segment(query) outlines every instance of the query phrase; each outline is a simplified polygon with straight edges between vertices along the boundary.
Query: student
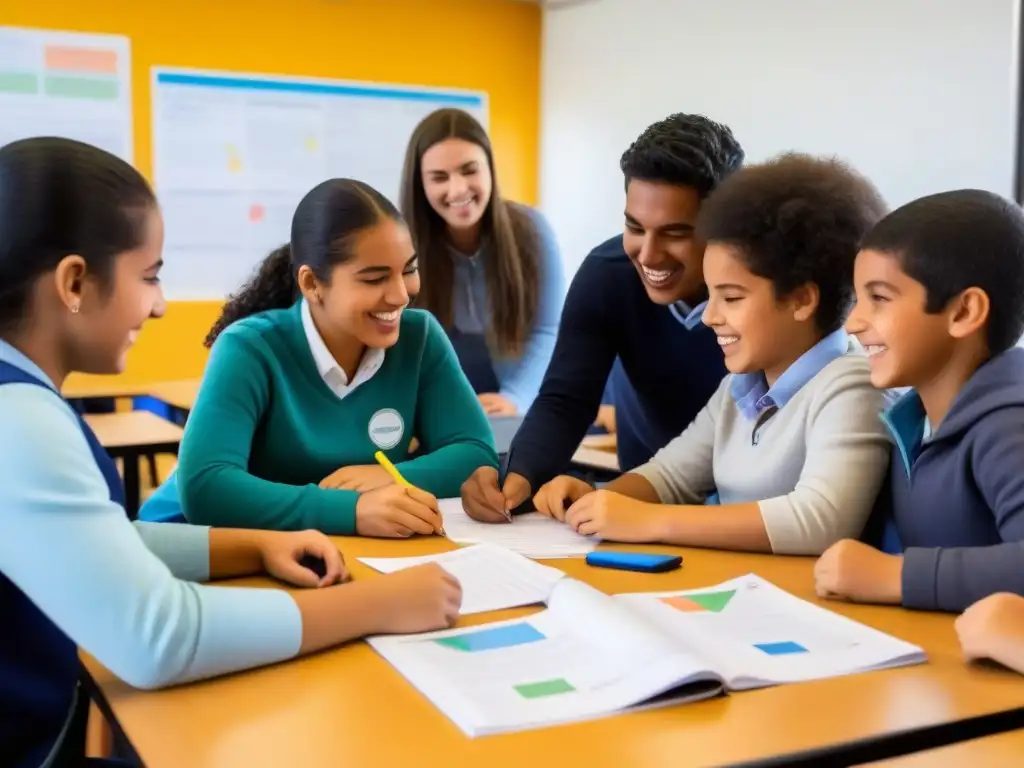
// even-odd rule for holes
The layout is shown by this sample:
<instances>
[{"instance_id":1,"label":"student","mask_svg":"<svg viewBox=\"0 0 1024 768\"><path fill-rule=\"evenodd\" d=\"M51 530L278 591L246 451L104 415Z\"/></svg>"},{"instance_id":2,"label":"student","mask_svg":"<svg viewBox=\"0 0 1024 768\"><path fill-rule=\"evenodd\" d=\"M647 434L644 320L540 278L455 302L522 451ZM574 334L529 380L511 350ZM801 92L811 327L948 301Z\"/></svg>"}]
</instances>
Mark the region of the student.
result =
<instances>
[{"instance_id":1,"label":"student","mask_svg":"<svg viewBox=\"0 0 1024 768\"><path fill-rule=\"evenodd\" d=\"M1024 674L1024 596L1007 593L995 593L972 605L956 620L955 627L965 659L969 661L985 659L991 660Z\"/></svg>"},{"instance_id":2,"label":"student","mask_svg":"<svg viewBox=\"0 0 1024 768\"><path fill-rule=\"evenodd\" d=\"M859 535L870 512L886 470L889 449L879 417L883 396L871 386L868 360L841 327L852 296L852 274L858 243L884 213L884 203L871 183L837 161L792 154L741 170L723 182L702 206L696 236L707 244L703 268L710 295L702 320L715 332L730 373L690 426L640 468L613 481L600 493L578 479L561 477L542 488L533 501L539 511L564 521L580 533L614 541L647 542L791 554L818 554L840 538Z\"/></svg>"},{"instance_id":3,"label":"student","mask_svg":"<svg viewBox=\"0 0 1024 768\"><path fill-rule=\"evenodd\" d=\"M83 758L87 697L78 688L78 645L134 687L154 688L268 664L377 632L412 632L453 625L461 600L457 582L434 567L333 587L348 578L342 558L327 538L318 532L276 533L128 523L122 504L123 490L115 466L86 424L58 394L65 376L74 371L98 374L120 372L129 346L145 321L165 311L159 281L163 226L153 194L141 176L126 163L94 147L65 139L35 138L0 147L0 436L0 752L5 766L78 765ZM186 581L263 572L300 586L326 588L295 592L199 586ZM298 562L305 554L322 560L324 575L319 577Z\"/></svg>"},{"instance_id":4,"label":"student","mask_svg":"<svg viewBox=\"0 0 1024 768\"><path fill-rule=\"evenodd\" d=\"M414 129L406 154L400 195L402 211L409 225L422 270L422 291L417 305L433 313L447 331L463 367L489 416L509 416L525 413L536 397L554 347L565 290L564 270L554 234L541 213L524 205L505 201L499 192L490 140L481 125L468 113L448 107L431 113Z\"/></svg>"},{"instance_id":5,"label":"student","mask_svg":"<svg viewBox=\"0 0 1024 768\"><path fill-rule=\"evenodd\" d=\"M692 234L702 200L726 177L742 165L744 153L728 128L698 115L676 114L647 128L621 157L620 166L625 178L625 231L593 249L574 277L564 307L556 348L540 393L510 447L507 476L499 489L498 473L489 467L478 469L463 488L462 499L468 514L481 521L507 522L509 510L518 508L544 484L568 468L571 458L596 417L607 380L618 355L623 375L614 376L618 457L624 471L639 465L687 426L712 395L726 372L714 334L699 322L706 294L701 268L703 250Z\"/></svg>"},{"instance_id":6,"label":"student","mask_svg":"<svg viewBox=\"0 0 1024 768\"><path fill-rule=\"evenodd\" d=\"M873 384L879 388L912 387L884 416L895 446L887 485L873 520L887 536L869 530L863 538L883 547L883 552L859 541L841 541L823 555L815 567L818 594L864 602L897 604L924 610L960 611L994 592L1024 593L1024 350L1014 347L1024 331L1024 215L1017 205L989 192L962 189L928 196L904 205L884 219L867 238L856 261L857 304L846 326L868 350Z\"/></svg>"},{"instance_id":7,"label":"student","mask_svg":"<svg viewBox=\"0 0 1024 768\"><path fill-rule=\"evenodd\" d=\"M182 441L178 470L140 515L145 518L175 514L178 498L184 518L193 523L282 530L313 528L332 534L397 537L441 532L441 521L434 496L454 497L465 479L480 464L496 466L497 458L490 427L441 328L427 312L406 308L419 289L418 262L408 231L395 207L380 193L360 182L337 178L320 184L304 197L293 216L290 244L268 256L251 282L230 300L205 342L213 349ZM404 490L374 459L376 451L383 451L415 490ZM417 458L407 458L414 435L419 443Z\"/></svg>"}]
</instances>

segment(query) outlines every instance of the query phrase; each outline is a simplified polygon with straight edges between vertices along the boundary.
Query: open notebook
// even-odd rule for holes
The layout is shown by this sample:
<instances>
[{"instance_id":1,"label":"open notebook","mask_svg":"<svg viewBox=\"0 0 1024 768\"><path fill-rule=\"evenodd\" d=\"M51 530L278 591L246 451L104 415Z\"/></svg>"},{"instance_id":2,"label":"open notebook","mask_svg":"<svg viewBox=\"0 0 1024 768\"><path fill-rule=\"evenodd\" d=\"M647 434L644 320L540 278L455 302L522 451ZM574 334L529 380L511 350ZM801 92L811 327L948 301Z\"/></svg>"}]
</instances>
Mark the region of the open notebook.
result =
<instances>
[{"instance_id":1,"label":"open notebook","mask_svg":"<svg viewBox=\"0 0 1024 768\"><path fill-rule=\"evenodd\" d=\"M562 579L549 598L547 609L528 617L433 633L369 638L370 645L470 737L535 728L631 710L711 697L726 692L925 662L925 653L919 648L797 598L752 574L707 589L608 596L574 579Z\"/></svg>"}]
</instances>

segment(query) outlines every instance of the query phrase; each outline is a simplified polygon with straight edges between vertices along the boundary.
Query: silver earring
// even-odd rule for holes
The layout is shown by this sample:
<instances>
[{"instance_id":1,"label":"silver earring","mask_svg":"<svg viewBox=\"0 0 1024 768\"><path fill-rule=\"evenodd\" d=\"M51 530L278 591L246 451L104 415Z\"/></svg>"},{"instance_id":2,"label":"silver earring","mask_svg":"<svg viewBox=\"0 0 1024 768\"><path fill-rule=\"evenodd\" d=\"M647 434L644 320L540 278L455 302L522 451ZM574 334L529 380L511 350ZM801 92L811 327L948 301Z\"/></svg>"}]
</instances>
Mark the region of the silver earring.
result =
<instances>
[{"instance_id":1,"label":"silver earring","mask_svg":"<svg viewBox=\"0 0 1024 768\"><path fill-rule=\"evenodd\" d=\"M75 304L70 307L71 314L78 314L81 307L77 304Z\"/></svg>"}]
</instances>

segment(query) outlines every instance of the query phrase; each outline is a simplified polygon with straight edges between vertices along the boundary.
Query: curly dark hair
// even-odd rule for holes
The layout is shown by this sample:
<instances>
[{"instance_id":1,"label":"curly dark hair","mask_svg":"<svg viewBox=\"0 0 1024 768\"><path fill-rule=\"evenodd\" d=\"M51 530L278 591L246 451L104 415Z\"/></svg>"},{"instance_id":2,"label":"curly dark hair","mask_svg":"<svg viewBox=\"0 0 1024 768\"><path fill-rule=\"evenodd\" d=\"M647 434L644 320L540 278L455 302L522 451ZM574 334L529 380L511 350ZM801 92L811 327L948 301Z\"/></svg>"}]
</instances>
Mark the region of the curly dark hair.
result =
<instances>
[{"instance_id":1,"label":"curly dark hair","mask_svg":"<svg viewBox=\"0 0 1024 768\"><path fill-rule=\"evenodd\" d=\"M722 183L702 206L697 223L697 236L707 243L722 243L737 247L750 272L772 281L776 296L785 296L803 284L814 283L819 289L819 304L815 320L823 335L840 328L853 301L853 265L863 238L887 212L885 201L872 183L841 160L787 152L764 163L746 167Z\"/></svg>"},{"instance_id":2,"label":"curly dark hair","mask_svg":"<svg viewBox=\"0 0 1024 768\"><path fill-rule=\"evenodd\" d=\"M742 166L745 153L728 127L700 115L677 113L649 126L621 156L620 165L627 186L632 179L661 182L695 188L704 198L725 178Z\"/></svg>"},{"instance_id":3,"label":"curly dark hair","mask_svg":"<svg viewBox=\"0 0 1024 768\"><path fill-rule=\"evenodd\" d=\"M986 333L989 355L996 355L1014 346L1024 333L1024 213L1018 205L989 191L965 189L932 194L903 205L881 221L864 240L863 248L895 255L904 273L925 287L927 299L925 311L931 313L942 312L952 299L968 288L976 286L987 293L990 303Z\"/></svg>"},{"instance_id":4,"label":"curly dark hair","mask_svg":"<svg viewBox=\"0 0 1024 768\"><path fill-rule=\"evenodd\" d=\"M349 179L333 179L321 183L303 197L293 216L290 242L274 251L264 259L249 282L229 298L221 314L204 341L205 346L211 347L221 332L233 322L264 311L290 307L298 300L299 292L296 276L301 265L308 265L319 280L329 284L333 267L352 258L351 240L359 232L386 218L403 221L399 211L385 196L365 183Z\"/></svg>"}]
</instances>

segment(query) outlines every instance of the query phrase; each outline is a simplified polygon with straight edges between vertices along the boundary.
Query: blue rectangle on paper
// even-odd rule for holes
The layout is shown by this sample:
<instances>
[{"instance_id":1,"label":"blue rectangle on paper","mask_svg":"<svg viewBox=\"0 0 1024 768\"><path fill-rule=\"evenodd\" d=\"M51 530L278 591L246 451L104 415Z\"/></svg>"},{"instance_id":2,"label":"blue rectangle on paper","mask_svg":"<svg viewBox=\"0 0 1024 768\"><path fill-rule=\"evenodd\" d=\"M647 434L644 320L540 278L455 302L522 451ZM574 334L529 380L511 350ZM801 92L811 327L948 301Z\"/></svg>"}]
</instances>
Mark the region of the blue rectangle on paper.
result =
<instances>
[{"instance_id":1,"label":"blue rectangle on paper","mask_svg":"<svg viewBox=\"0 0 1024 768\"><path fill-rule=\"evenodd\" d=\"M446 647L465 652L475 652L491 650L516 646L544 640L545 636L529 623L520 623L485 629L437 639L433 642Z\"/></svg>"},{"instance_id":2,"label":"blue rectangle on paper","mask_svg":"<svg viewBox=\"0 0 1024 768\"><path fill-rule=\"evenodd\" d=\"M769 655L785 655L797 653L804 653L808 652L806 648L792 641L756 644L754 646Z\"/></svg>"},{"instance_id":3,"label":"blue rectangle on paper","mask_svg":"<svg viewBox=\"0 0 1024 768\"><path fill-rule=\"evenodd\" d=\"M298 93L331 96L343 96L425 102L467 107L483 107L483 97L474 94L368 86L282 80L162 72L157 74L157 82L162 85L172 85L230 89L242 89L284 93Z\"/></svg>"}]
</instances>

